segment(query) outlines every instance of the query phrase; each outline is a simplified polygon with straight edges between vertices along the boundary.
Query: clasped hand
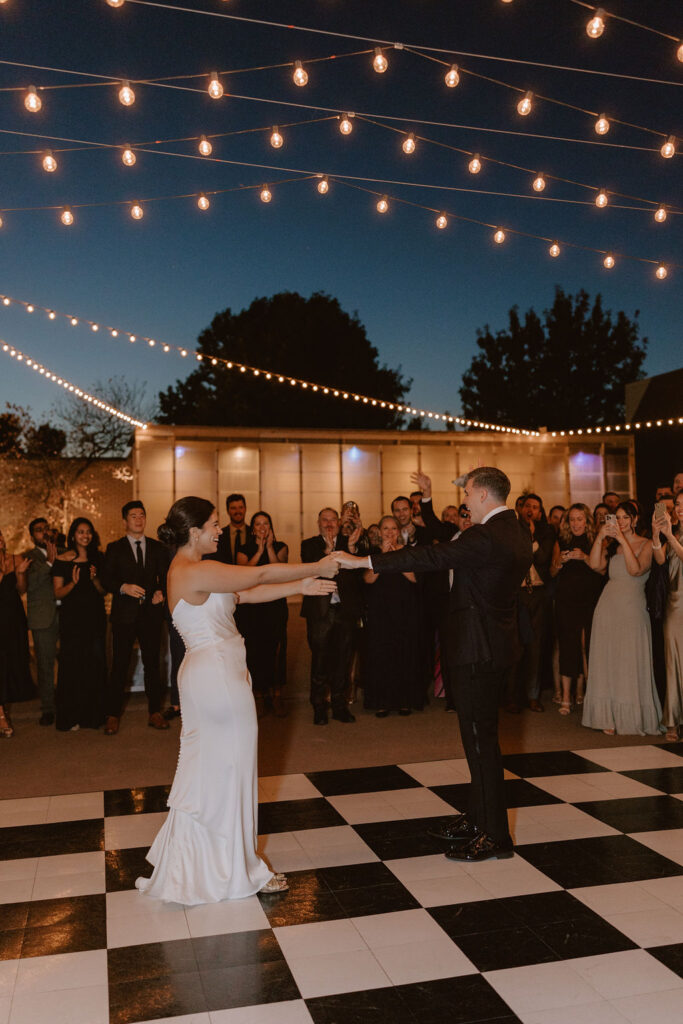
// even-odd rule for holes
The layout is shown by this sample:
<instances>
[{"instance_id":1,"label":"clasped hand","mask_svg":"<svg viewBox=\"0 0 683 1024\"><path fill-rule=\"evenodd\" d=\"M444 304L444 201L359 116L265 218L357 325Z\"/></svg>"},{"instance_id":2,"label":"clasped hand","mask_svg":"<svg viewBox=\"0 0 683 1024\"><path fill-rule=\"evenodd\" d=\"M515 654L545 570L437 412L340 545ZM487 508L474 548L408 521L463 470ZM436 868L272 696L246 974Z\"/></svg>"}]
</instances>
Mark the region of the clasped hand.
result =
<instances>
[{"instance_id":1,"label":"clasped hand","mask_svg":"<svg viewBox=\"0 0 683 1024\"><path fill-rule=\"evenodd\" d=\"M344 551L335 551L331 556L338 565L339 568L355 570L368 568L368 561L367 556L356 556Z\"/></svg>"}]
</instances>

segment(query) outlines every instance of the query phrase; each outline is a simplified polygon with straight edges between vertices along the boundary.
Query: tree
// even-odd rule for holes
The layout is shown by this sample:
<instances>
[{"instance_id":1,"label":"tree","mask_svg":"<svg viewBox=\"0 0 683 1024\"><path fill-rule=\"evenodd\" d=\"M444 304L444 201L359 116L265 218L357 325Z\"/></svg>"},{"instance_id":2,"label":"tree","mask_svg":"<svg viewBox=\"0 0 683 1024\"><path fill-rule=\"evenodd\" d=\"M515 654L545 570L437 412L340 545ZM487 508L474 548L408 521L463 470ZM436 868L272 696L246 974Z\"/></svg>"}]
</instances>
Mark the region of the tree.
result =
<instances>
[{"instance_id":1,"label":"tree","mask_svg":"<svg viewBox=\"0 0 683 1024\"><path fill-rule=\"evenodd\" d=\"M28 415L25 409L6 402L6 411L0 415L0 456L13 457L20 457L23 451L22 438Z\"/></svg>"},{"instance_id":2,"label":"tree","mask_svg":"<svg viewBox=\"0 0 683 1024\"><path fill-rule=\"evenodd\" d=\"M66 432L66 454L73 458L85 460L89 466L96 459L107 457L125 457L129 454L134 438L134 429L126 422L91 404L71 396L65 396L54 408L54 415ZM146 384L137 382L130 384L123 378L111 378L105 383L98 381L92 386L93 393L114 407L142 421L154 420L158 411L156 402L149 400L146 395Z\"/></svg>"},{"instance_id":3,"label":"tree","mask_svg":"<svg viewBox=\"0 0 683 1024\"><path fill-rule=\"evenodd\" d=\"M319 292L307 299L294 292L286 292L254 300L248 308L234 315L229 308L215 315L210 326L199 335L198 350L206 357L215 356L286 376L282 384L218 365L205 358L188 377L160 394L161 422L179 424L261 426L398 428L404 423L401 414L341 398L327 397L288 383L290 377L382 399L388 403L401 403L411 384L399 372L378 364L378 352L370 343L358 317L345 314L336 299Z\"/></svg>"},{"instance_id":4,"label":"tree","mask_svg":"<svg viewBox=\"0 0 683 1024\"><path fill-rule=\"evenodd\" d=\"M592 305L588 294L582 290L573 298L558 287L552 307L544 311L543 320L531 308L521 322L516 305L510 310L508 328L493 335L488 326L477 332L477 343L480 350L463 376L460 391L463 413L468 418L524 427L545 426L549 429L563 429L590 424L601 425L619 420L624 415L624 385L643 376L642 365L646 355L648 338L639 339L638 311L630 318L621 310L614 317L603 309L601 295L597 295Z\"/></svg>"}]
</instances>

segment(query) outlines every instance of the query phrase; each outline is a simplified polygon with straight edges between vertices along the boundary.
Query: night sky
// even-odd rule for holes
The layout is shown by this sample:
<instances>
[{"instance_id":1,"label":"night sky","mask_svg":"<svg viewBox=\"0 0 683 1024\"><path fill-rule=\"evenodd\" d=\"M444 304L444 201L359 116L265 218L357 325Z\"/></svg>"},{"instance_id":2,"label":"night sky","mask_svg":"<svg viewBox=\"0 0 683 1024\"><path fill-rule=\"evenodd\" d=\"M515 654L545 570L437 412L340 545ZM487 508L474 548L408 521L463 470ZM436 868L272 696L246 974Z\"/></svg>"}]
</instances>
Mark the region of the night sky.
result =
<instances>
[{"instance_id":1,"label":"night sky","mask_svg":"<svg viewBox=\"0 0 683 1024\"><path fill-rule=\"evenodd\" d=\"M602 293L606 308L640 314L642 334L649 337L648 376L680 367L681 267L659 283L651 266L621 259L613 271L604 271L599 255L565 248L557 261L547 255L548 243L513 236L497 247L488 228L452 220L445 231L436 230L433 213L394 204L385 217L375 211L376 198L334 181L323 198L311 180L272 185L289 174L143 152L129 169L114 150L58 153L62 143L0 133L2 158L0 292L178 345L192 345L217 310L245 308L254 298L285 290L328 292L362 320L383 361L414 379L410 400L423 407L459 412L459 379L475 353L477 327L504 328L511 305L542 310L551 304L555 287ZM205 80L194 80L198 93L138 86L135 106L123 108L114 86L44 92L41 113L26 113L21 92L2 92L0 128L116 145L257 128L262 130L214 140L213 156L280 167L521 194L519 199L370 183L369 188L472 218L587 246L683 264L678 214L657 225L651 213L593 206L591 192L551 181L543 196L588 201L585 206L534 200L529 173L489 165L475 178L467 172L468 157L424 143L406 157L398 134L356 120L352 135L343 138L335 120L284 129L284 148L269 146L270 126L322 116L314 112L233 98L209 99ZM517 93L463 74L459 88L444 87L444 67L409 53L386 50L390 66L383 76L372 71L371 54L309 65L309 86L297 89L287 68L222 77L226 92L402 118L395 126L487 156L656 201L682 205L680 155L665 161L658 152L662 139L616 124L604 141L645 147L653 152L490 134L482 127L597 140L591 116L538 101L527 119L516 115ZM676 43L611 20L599 41L585 35L586 11L566 0L296 0L177 0L177 6L274 20L387 39L683 82L683 65L675 59ZM10 0L0 7L2 59L132 79L219 71L352 52L371 44L126 3L114 10L102 0ZM116 374L147 383L150 396L193 368L178 357L0 305L0 336L86 389ZM683 136L681 88L460 57L462 67L623 120ZM263 205L256 190L216 196L203 214L190 197L146 204L144 220L133 221L125 205L76 210L72 228L60 225L59 210L12 212L12 208L142 199L270 182L274 200ZM0 403L19 400L41 418L59 395L55 388L4 356L0 362ZM614 0L608 9L682 36L680 0ZM0 66L0 87L84 82L51 72ZM17 153L51 147L60 165L53 175L42 171L40 153ZM411 118L472 125L476 130L419 126ZM196 141L161 148L196 155Z\"/></svg>"}]
</instances>

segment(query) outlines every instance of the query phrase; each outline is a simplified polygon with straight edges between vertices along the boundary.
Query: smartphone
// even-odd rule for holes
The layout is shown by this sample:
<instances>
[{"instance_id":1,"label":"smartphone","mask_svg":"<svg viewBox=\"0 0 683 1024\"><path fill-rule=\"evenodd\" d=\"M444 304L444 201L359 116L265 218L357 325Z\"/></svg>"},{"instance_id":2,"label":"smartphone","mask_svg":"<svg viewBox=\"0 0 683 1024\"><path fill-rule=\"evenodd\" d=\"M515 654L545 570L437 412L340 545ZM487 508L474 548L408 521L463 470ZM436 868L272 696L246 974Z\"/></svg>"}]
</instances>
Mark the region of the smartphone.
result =
<instances>
[{"instance_id":1,"label":"smartphone","mask_svg":"<svg viewBox=\"0 0 683 1024\"><path fill-rule=\"evenodd\" d=\"M357 516L359 513L359 508L356 502L351 500L345 502L342 506L342 516L347 512L353 516Z\"/></svg>"},{"instance_id":2,"label":"smartphone","mask_svg":"<svg viewBox=\"0 0 683 1024\"><path fill-rule=\"evenodd\" d=\"M654 510L654 515L655 519L663 519L666 514L667 510L667 504L663 501L659 501L655 503Z\"/></svg>"},{"instance_id":3,"label":"smartphone","mask_svg":"<svg viewBox=\"0 0 683 1024\"><path fill-rule=\"evenodd\" d=\"M605 524L616 527L617 525L617 519L616 514L611 514L607 513L605 517Z\"/></svg>"}]
</instances>

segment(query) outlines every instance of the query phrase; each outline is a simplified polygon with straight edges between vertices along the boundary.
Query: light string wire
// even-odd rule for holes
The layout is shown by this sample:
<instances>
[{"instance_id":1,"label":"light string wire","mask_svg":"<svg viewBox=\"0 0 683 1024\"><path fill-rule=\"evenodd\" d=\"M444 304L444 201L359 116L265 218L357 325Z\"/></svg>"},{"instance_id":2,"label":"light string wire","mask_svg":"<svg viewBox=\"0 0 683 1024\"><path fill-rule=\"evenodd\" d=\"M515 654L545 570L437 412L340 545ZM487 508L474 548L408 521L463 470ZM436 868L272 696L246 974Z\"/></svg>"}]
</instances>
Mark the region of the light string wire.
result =
<instances>
[{"instance_id":1,"label":"light string wire","mask_svg":"<svg viewBox=\"0 0 683 1024\"><path fill-rule=\"evenodd\" d=\"M192 14L281 29L367 43L382 46L417 50L454 56L487 60L512 64L607 77L664 85L683 86L683 82L672 81L599 70L560 65L517 58L511 58L413 43L409 43L286 23L233 14L223 11L209 11L196 8L188 8L166 2L155 0L125 0L131 4L186 14Z\"/></svg>"},{"instance_id":2,"label":"light string wire","mask_svg":"<svg viewBox=\"0 0 683 1024\"><path fill-rule=\"evenodd\" d=\"M90 404L94 407L133 426L143 429L147 429L147 423L123 412L115 407L91 394L52 371L39 362L17 348L0 340L0 346L3 352L12 358L38 373L45 379L60 386L75 397L86 403Z\"/></svg>"},{"instance_id":3,"label":"light string wire","mask_svg":"<svg viewBox=\"0 0 683 1024\"><path fill-rule=\"evenodd\" d=\"M679 37L628 18L622 15L615 14L602 8L606 17L611 20L616 20L675 42L680 42ZM583 0L571 0L569 1L585 9L597 12L600 8Z\"/></svg>"},{"instance_id":4,"label":"light string wire","mask_svg":"<svg viewBox=\"0 0 683 1024\"><path fill-rule=\"evenodd\" d=\"M52 147L51 153L74 152L100 150L120 151L127 150L170 157L186 158L217 163L225 162L220 157L172 152L149 148L171 143L189 141L200 142L202 134L177 139L155 140L151 142L126 144L116 143L102 143L31 132L18 131L0 128L0 134L30 138L72 143L72 147ZM418 134L413 133L415 139L437 147L472 157L478 157L480 161L498 165L533 175L537 173L534 169L494 158ZM492 192L480 189L457 188L453 186L434 186L422 183L413 183L414 187L440 188L474 194L486 194L533 199L580 205L593 205L584 201L537 195L521 195L516 193ZM610 187L608 195L648 204L659 209L665 207L666 213L679 214L683 211L670 204L626 193ZM569 184L598 194L606 189L543 171L542 178ZM235 135L273 131L273 125L265 127L241 129L226 133L218 133L204 136L207 140ZM357 120L406 137L406 131L365 116L356 114ZM279 124L277 130L336 120L335 116ZM0 152L0 157L10 155L33 155L45 153L44 149ZM628 209L651 213L652 209L611 204L616 209ZM249 165L269 170L274 168L269 165Z\"/></svg>"}]
</instances>

